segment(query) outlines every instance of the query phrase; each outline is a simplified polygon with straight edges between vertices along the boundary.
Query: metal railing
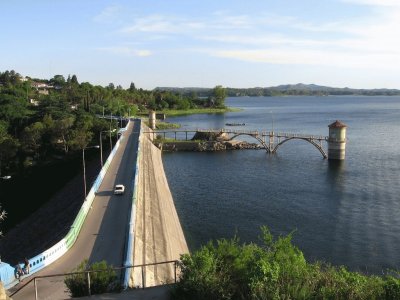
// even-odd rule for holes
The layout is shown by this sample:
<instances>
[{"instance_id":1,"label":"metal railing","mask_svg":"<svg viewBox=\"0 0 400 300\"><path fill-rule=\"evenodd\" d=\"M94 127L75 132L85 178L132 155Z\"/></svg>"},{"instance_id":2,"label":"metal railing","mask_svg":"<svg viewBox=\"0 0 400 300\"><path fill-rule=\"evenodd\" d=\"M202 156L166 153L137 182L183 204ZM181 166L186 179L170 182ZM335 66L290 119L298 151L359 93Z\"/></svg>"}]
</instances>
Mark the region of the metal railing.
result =
<instances>
[{"instance_id":1,"label":"metal railing","mask_svg":"<svg viewBox=\"0 0 400 300\"><path fill-rule=\"evenodd\" d=\"M132 268L140 268L141 272L142 285L135 285L136 288L146 289L146 268L149 267L161 265L168 265L173 264L173 280L169 282L166 281L159 285L170 283L176 283L178 279L178 274L179 260L172 260L170 261L159 262L153 263L121 267L110 268L102 270L91 270L80 272L73 272L61 274L55 274L39 276L35 276L14 291L8 296L12 297L22 291L26 289L33 281L34 295L34 299L37 300L39 299L38 294L38 283L39 279L46 279L60 277L64 278L68 276L79 275L84 275L86 279L87 287L88 291L87 296L92 296L91 279L91 274L96 273L100 273L114 271L120 271ZM65 287L62 289L65 290Z\"/></svg>"}]
</instances>

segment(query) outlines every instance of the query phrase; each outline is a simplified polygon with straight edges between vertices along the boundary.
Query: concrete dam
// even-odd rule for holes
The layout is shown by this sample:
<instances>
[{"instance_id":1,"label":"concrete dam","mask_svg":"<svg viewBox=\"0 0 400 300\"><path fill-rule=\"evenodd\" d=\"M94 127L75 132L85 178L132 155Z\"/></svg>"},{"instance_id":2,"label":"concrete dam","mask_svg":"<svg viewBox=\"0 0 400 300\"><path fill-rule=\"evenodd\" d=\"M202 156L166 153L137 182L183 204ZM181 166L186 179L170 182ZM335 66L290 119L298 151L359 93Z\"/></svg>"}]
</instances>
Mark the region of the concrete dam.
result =
<instances>
[{"instance_id":1,"label":"concrete dam","mask_svg":"<svg viewBox=\"0 0 400 300\"><path fill-rule=\"evenodd\" d=\"M154 146L150 134L143 133L140 136L139 172L138 176L136 208L136 219L134 243L133 260L133 265L142 265L177 260L179 259L181 254L188 253L188 248L176 210L172 196L164 170L161 155L161 150ZM153 286L173 282L174 278L174 264L162 264L158 265L154 265L143 268L134 268L129 283L131 287ZM142 123L142 132L148 132L149 128Z\"/></svg>"}]
</instances>

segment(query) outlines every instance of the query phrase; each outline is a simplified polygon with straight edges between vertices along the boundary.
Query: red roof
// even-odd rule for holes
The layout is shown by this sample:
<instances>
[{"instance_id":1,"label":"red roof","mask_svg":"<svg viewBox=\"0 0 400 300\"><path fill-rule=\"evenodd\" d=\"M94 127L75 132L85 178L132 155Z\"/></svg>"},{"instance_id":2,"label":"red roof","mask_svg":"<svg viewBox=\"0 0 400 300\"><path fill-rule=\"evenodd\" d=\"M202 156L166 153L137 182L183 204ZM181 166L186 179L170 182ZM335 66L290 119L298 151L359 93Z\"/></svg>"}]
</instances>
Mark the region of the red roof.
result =
<instances>
[{"instance_id":1,"label":"red roof","mask_svg":"<svg viewBox=\"0 0 400 300\"><path fill-rule=\"evenodd\" d=\"M336 121L329 125L327 126L330 128L345 128L348 126L343 123L337 120Z\"/></svg>"}]
</instances>

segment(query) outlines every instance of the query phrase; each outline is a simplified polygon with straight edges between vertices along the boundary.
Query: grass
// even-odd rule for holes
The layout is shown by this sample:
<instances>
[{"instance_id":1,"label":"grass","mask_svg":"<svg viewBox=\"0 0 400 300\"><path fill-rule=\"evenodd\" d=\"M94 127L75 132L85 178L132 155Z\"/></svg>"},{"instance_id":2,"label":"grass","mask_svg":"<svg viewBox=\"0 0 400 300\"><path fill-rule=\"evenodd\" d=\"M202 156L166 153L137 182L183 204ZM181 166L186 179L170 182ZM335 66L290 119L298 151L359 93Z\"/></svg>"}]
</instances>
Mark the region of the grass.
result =
<instances>
[{"instance_id":1,"label":"grass","mask_svg":"<svg viewBox=\"0 0 400 300\"><path fill-rule=\"evenodd\" d=\"M183 143L200 143L205 141L203 140L190 140L192 139L186 140L176 140L173 138L164 138L163 135L157 135L157 136L154 140L154 142L161 143L176 143L174 144Z\"/></svg>"},{"instance_id":2,"label":"grass","mask_svg":"<svg viewBox=\"0 0 400 300\"><path fill-rule=\"evenodd\" d=\"M157 120L156 123L156 128L157 130L172 129L177 129L181 127L181 125L176 123L162 122Z\"/></svg>"}]
</instances>

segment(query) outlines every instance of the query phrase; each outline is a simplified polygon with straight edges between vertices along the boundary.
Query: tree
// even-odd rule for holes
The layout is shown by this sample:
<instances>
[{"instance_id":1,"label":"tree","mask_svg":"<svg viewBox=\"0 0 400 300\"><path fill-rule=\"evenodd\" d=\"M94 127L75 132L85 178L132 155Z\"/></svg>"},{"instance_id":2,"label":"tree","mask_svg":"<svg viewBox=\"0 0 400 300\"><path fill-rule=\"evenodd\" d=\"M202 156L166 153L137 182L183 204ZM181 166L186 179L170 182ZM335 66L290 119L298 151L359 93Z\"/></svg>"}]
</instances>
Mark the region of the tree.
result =
<instances>
[{"instance_id":1,"label":"tree","mask_svg":"<svg viewBox=\"0 0 400 300\"><path fill-rule=\"evenodd\" d=\"M186 110L190 108L190 103L188 99L180 99L178 102L177 108L181 110Z\"/></svg>"},{"instance_id":2,"label":"tree","mask_svg":"<svg viewBox=\"0 0 400 300\"><path fill-rule=\"evenodd\" d=\"M76 150L80 150L85 149L90 142L93 136L93 133L87 130L81 129L74 129L71 133L71 139L69 143L72 149Z\"/></svg>"},{"instance_id":3,"label":"tree","mask_svg":"<svg viewBox=\"0 0 400 300\"><path fill-rule=\"evenodd\" d=\"M9 71L6 71L3 73L0 72L0 83L2 83L7 86L11 85L15 85L19 83L21 79L21 75L13 70Z\"/></svg>"},{"instance_id":4,"label":"tree","mask_svg":"<svg viewBox=\"0 0 400 300\"><path fill-rule=\"evenodd\" d=\"M42 144L42 137L44 133L45 129L44 123L40 122L36 122L26 127L23 131L21 140L23 144L22 145L22 146L27 153L32 154L34 158L38 159L39 157L39 150Z\"/></svg>"},{"instance_id":5,"label":"tree","mask_svg":"<svg viewBox=\"0 0 400 300\"><path fill-rule=\"evenodd\" d=\"M6 122L2 121L0 121L0 177L1 175L2 169L10 164L10 160L16 156L18 148L18 141L10 135L8 134L7 130L7 126Z\"/></svg>"},{"instance_id":6,"label":"tree","mask_svg":"<svg viewBox=\"0 0 400 300\"><path fill-rule=\"evenodd\" d=\"M129 88L129 91L133 92L136 91L136 88L134 83L132 81Z\"/></svg>"},{"instance_id":7,"label":"tree","mask_svg":"<svg viewBox=\"0 0 400 300\"><path fill-rule=\"evenodd\" d=\"M74 84L79 84L77 78L78 77L74 74L71 79L71 83Z\"/></svg>"},{"instance_id":8,"label":"tree","mask_svg":"<svg viewBox=\"0 0 400 300\"><path fill-rule=\"evenodd\" d=\"M53 135L52 133L53 138L52 141L53 145L62 145L62 148L65 154L67 154L69 150L71 129L74 123L75 119L72 115L67 117L62 119L55 122L54 121L54 126L52 130Z\"/></svg>"},{"instance_id":9,"label":"tree","mask_svg":"<svg viewBox=\"0 0 400 300\"><path fill-rule=\"evenodd\" d=\"M50 81L53 85L64 86L66 82L66 81L63 75L55 75Z\"/></svg>"},{"instance_id":10,"label":"tree","mask_svg":"<svg viewBox=\"0 0 400 300\"><path fill-rule=\"evenodd\" d=\"M3 120L9 122L10 128L14 128L18 131L21 127L22 122L30 113L26 99L22 99L22 98L7 94L3 94L0 98L0 120ZM26 91L21 94L26 94Z\"/></svg>"},{"instance_id":11,"label":"tree","mask_svg":"<svg viewBox=\"0 0 400 300\"><path fill-rule=\"evenodd\" d=\"M212 102L214 106L222 108L225 107L225 103L224 103L226 96L226 90L220 84L213 89L211 99L211 104Z\"/></svg>"}]
</instances>

